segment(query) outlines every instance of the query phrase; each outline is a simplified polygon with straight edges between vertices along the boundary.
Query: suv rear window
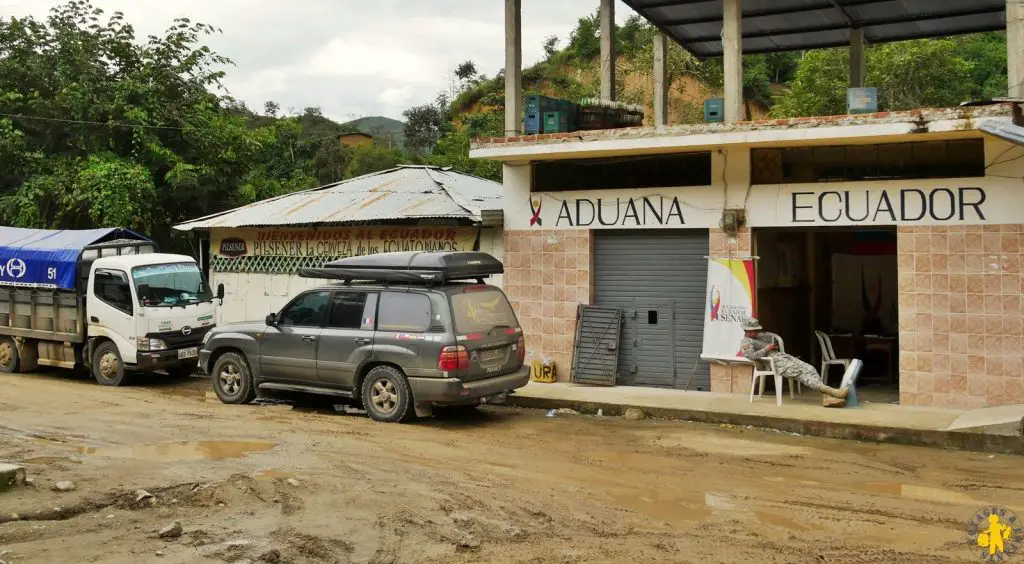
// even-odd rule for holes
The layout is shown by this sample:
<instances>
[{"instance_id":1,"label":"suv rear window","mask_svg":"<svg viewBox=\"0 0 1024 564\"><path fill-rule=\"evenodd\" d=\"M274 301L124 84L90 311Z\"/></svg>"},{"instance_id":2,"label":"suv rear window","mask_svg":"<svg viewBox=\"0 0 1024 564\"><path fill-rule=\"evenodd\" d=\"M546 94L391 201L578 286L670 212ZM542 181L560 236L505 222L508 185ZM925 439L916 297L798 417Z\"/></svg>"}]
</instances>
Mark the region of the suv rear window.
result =
<instances>
[{"instance_id":1,"label":"suv rear window","mask_svg":"<svg viewBox=\"0 0 1024 564\"><path fill-rule=\"evenodd\" d=\"M504 293L496 288L482 291L472 291L455 294L451 296L451 301L456 332L463 334L474 333L486 333L497 327L517 328L518 324L514 313Z\"/></svg>"}]
</instances>

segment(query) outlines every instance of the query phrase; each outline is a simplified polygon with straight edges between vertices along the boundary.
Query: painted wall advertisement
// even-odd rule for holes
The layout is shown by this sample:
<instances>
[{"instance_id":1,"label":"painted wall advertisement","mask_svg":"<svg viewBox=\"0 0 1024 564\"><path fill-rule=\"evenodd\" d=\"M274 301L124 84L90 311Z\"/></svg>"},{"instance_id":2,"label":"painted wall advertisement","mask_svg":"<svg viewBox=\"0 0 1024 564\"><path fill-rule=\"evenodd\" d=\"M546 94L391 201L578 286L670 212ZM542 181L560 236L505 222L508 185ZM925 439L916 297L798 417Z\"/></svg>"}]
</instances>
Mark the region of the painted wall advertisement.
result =
<instances>
[{"instance_id":1,"label":"painted wall advertisement","mask_svg":"<svg viewBox=\"0 0 1024 564\"><path fill-rule=\"evenodd\" d=\"M756 301L754 258L709 258L703 344L701 358L731 359L740 355L740 343L744 334L742 323L746 318L754 316Z\"/></svg>"},{"instance_id":2,"label":"painted wall advertisement","mask_svg":"<svg viewBox=\"0 0 1024 564\"><path fill-rule=\"evenodd\" d=\"M479 227L393 226L356 226L352 227L313 228L263 228L217 229L212 232L211 248L216 256L227 258L254 257L299 257L338 258L390 252L415 251L473 251L478 235Z\"/></svg>"}]
</instances>

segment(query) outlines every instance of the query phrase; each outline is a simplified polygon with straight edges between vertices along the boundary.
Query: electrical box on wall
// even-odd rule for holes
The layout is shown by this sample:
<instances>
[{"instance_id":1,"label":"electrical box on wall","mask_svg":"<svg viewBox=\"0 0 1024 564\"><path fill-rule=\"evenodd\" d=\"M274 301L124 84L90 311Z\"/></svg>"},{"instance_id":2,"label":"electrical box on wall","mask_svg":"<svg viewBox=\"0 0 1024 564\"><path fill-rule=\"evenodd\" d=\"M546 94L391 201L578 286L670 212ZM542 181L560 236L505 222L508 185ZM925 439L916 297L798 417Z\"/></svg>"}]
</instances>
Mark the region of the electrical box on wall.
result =
<instances>
[{"instance_id":1,"label":"electrical box on wall","mask_svg":"<svg viewBox=\"0 0 1024 564\"><path fill-rule=\"evenodd\" d=\"M745 210L732 209L730 210L724 210L720 222L720 227L725 234L733 235L737 233L739 229L743 227L745 222Z\"/></svg>"}]
</instances>

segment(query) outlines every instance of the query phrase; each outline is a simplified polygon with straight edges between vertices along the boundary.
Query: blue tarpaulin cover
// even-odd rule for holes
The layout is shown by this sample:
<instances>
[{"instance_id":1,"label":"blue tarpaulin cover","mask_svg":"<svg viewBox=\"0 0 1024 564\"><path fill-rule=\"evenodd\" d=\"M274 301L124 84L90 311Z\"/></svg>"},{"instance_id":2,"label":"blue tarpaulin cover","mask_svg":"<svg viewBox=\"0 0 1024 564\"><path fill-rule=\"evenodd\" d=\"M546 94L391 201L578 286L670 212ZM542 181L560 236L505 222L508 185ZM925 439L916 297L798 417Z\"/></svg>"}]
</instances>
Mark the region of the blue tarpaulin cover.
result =
<instances>
[{"instance_id":1,"label":"blue tarpaulin cover","mask_svg":"<svg viewBox=\"0 0 1024 564\"><path fill-rule=\"evenodd\" d=\"M0 227L0 284L49 287L64 289L75 289L78 262L83 249L92 244L119 239L150 240L129 230L120 228L108 228L85 230L42 230L7 227Z\"/></svg>"}]
</instances>

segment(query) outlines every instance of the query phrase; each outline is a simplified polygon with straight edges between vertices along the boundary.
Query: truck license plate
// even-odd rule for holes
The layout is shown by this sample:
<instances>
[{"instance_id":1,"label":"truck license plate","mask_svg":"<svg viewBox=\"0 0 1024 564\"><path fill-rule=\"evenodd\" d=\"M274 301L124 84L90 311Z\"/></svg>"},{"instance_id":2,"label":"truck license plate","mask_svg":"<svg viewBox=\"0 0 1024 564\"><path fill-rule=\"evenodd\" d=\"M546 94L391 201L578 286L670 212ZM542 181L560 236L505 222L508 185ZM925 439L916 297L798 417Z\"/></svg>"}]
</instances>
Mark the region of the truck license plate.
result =
<instances>
[{"instance_id":1,"label":"truck license plate","mask_svg":"<svg viewBox=\"0 0 1024 564\"><path fill-rule=\"evenodd\" d=\"M189 347L191 348L180 349L178 352L178 359L187 359L194 358L198 356L198 347Z\"/></svg>"}]
</instances>

